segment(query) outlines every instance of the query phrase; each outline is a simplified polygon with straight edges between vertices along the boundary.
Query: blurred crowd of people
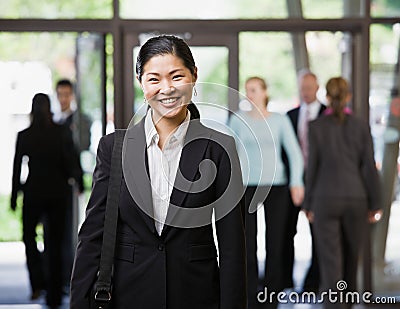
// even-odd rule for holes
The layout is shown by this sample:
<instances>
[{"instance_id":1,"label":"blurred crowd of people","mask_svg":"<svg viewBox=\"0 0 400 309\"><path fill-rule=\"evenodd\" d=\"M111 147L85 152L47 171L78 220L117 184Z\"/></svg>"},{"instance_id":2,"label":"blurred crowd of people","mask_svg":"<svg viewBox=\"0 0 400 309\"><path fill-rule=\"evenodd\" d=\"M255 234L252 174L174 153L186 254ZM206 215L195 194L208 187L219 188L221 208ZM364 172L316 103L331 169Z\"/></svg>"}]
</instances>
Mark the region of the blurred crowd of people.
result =
<instances>
[{"instance_id":1,"label":"blurred crowd of people","mask_svg":"<svg viewBox=\"0 0 400 309\"><path fill-rule=\"evenodd\" d=\"M316 98L319 87L317 76L306 69L298 74L300 105L285 115L268 111L268 85L262 77L250 77L245 83L246 95L252 106L251 111L233 113L228 124L235 138L243 175L245 202L242 206L246 239L248 308L275 308L279 305L276 297L272 302L261 303L257 295L266 288L274 293L293 287L294 243L299 212L304 210L309 220L312 243L312 258L300 290L316 292L329 289L335 290L338 280L346 280L349 290L356 290L357 263L366 224L375 222L381 216L379 182L374 160L372 141L368 124L354 116L347 106L351 98L349 83L341 77L331 78L326 85L327 107ZM17 135L12 184L11 209L16 210L18 192L23 191L23 235L32 294L31 299L38 299L45 289L47 303L50 308L61 306L63 289L68 289L73 260L72 217L74 198L84 190L83 177L79 154L90 147L90 119L84 114L71 109L71 103L74 99L74 85L68 80L60 80L55 86L62 113L55 115L51 113L49 95L41 93L35 95L32 102L31 125ZM266 253L265 274L259 274L257 256L257 208L264 207ZM40 222L44 228L44 252L39 252L36 241L36 227ZM28 157L29 175L24 184L20 180L23 157ZM339 308L337 304L326 303L326 307Z\"/></svg>"},{"instance_id":2,"label":"blurred crowd of people","mask_svg":"<svg viewBox=\"0 0 400 309\"><path fill-rule=\"evenodd\" d=\"M248 78L245 85L247 99L253 104L250 112L237 112L231 117L229 124L236 138L243 171L243 179L246 189L245 225L247 252L248 308L275 308L279 305L275 294L288 288L293 288L294 238L300 209L304 210L309 220L312 243L312 253L311 262L299 292L304 292L337 291L336 283L343 279L348 285L348 291L357 291L356 284L358 258L362 247L366 224L376 222L381 217L380 186L375 164L372 140L368 124L354 116L348 105L351 99L349 83L342 77L331 78L326 85L327 106L323 104L316 98L319 87L317 76L307 69L298 73L300 105L284 115L268 111L268 88L264 79L257 77ZM257 214L253 205L264 206L266 234L265 238L266 246L265 273L260 276L257 266ZM348 308L352 304L339 304L326 302L325 308ZM266 292L270 295L262 295L269 301L261 304L259 295Z\"/></svg>"}]
</instances>

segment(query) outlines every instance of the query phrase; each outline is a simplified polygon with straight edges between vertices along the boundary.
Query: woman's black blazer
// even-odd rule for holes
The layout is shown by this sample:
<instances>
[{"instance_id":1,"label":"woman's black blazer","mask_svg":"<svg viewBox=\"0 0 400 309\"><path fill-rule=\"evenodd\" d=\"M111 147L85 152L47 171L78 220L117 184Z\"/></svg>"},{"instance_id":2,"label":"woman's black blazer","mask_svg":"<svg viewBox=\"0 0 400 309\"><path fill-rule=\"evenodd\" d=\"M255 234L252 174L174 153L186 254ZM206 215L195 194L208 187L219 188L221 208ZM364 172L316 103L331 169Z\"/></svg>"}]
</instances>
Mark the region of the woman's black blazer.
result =
<instances>
[{"instance_id":1,"label":"woman's black blazer","mask_svg":"<svg viewBox=\"0 0 400 309\"><path fill-rule=\"evenodd\" d=\"M167 216L167 223L159 237L151 216L152 208L151 188L148 173L144 125L144 120L126 131L123 156L124 174L120 194L119 213L113 283L113 308L158 309L246 309L246 274L245 239L241 211L243 192L242 179L239 162L233 138L203 126L198 120L192 120L188 129L179 164L179 169L171 196L171 204L181 207L182 211L170 206ZM94 172L92 193L87 207L86 218L79 233L79 239L71 282L71 296L70 305L72 309L80 309L89 308L88 298L98 270L102 240L104 219L114 134L110 134L102 138L98 147L96 168ZM211 222L212 209L214 209L217 219L216 226L219 254L218 261ZM188 228L188 225L199 223L199 216L208 219L200 226ZM213 208L204 208L198 213L199 208L210 204Z\"/></svg>"}]
</instances>

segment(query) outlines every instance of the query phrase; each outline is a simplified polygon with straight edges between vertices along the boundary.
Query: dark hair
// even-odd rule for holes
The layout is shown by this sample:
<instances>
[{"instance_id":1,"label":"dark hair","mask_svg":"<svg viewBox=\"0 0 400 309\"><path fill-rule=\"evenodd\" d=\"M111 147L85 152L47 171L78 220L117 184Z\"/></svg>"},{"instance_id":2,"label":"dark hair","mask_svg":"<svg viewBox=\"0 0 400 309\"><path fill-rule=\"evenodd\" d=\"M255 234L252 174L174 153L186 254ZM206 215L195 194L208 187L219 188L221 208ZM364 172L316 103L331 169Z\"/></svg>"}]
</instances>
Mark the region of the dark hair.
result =
<instances>
[{"instance_id":1,"label":"dark hair","mask_svg":"<svg viewBox=\"0 0 400 309\"><path fill-rule=\"evenodd\" d=\"M171 54L181 59L185 67L194 75L196 70L195 62L191 51L189 47L186 42L182 39L178 37L171 35L162 35L153 37L146 41L140 49L137 57L136 68L136 73L140 82L142 77L144 68L146 64L152 57L162 55ZM191 114L191 119L200 119L200 114L196 106L193 102L190 102L187 107Z\"/></svg>"},{"instance_id":2,"label":"dark hair","mask_svg":"<svg viewBox=\"0 0 400 309\"><path fill-rule=\"evenodd\" d=\"M136 73L140 82L142 77L145 64L149 61L152 57L162 55L171 54L179 58L183 61L185 67L190 70L191 74L195 74L195 68L196 68L194 59L190 49L186 42L182 39L172 35L162 35L153 37L148 40L144 44L140 49L139 53L137 57L136 68Z\"/></svg>"},{"instance_id":3,"label":"dark hair","mask_svg":"<svg viewBox=\"0 0 400 309\"><path fill-rule=\"evenodd\" d=\"M49 96L43 93L36 93L32 100L31 120L31 124L32 126L41 127L47 127L53 124L51 108L50 107L50 101Z\"/></svg>"},{"instance_id":4,"label":"dark hair","mask_svg":"<svg viewBox=\"0 0 400 309\"><path fill-rule=\"evenodd\" d=\"M329 79L326 85L327 96L330 100L330 106L333 111L333 115L341 122L345 119L345 114L344 110L349 93L349 86L347 82L344 78L340 77L336 77Z\"/></svg>"},{"instance_id":5,"label":"dark hair","mask_svg":"<svg viewBox=\"0 0 400 309\"><path fill-rule=\"evenodd\" d=\"M196 105L192 102L190 102L187 106L187 108L190 112L191 118L190 116L191 120L196 119L200 119L200 114L198 109Z\"/></svg>"},{"instance_id":6,"label":"dark hair","mask_svg":"<svg viewBox=\"0 0 400 309\"><path fill-rule=\"evenodd\" d=\"M73 90L74 88L73 83L68 79L60 79L56 84L56 90L59 87L69 87Z\"/></svg>"}]
</instances>

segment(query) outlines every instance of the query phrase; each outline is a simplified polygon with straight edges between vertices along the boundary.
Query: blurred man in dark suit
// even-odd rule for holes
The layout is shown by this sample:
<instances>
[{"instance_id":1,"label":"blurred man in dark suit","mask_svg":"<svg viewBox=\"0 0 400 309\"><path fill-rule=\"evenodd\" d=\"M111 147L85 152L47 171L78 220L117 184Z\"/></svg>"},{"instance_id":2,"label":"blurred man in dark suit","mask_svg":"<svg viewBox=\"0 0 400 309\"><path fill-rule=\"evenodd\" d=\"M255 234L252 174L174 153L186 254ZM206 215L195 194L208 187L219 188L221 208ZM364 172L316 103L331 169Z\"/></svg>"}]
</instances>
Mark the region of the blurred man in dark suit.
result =
<instances>
[{"instance_id":1,"label":"blurred man in dark suit","mask_svg":"<svg viewBox=\"0 0 400 309\"><path fill-rule=\"evenodd\" d=\"M319 86L317 76L309 70L299 71L298 77L298 81L300 101L300 106L291 110L287 113L290 119L300 144L304 160L305 175L307 171L308 149L308 123L321 115L326 108L317 98L317 93ZM293 287L293 281L292 277L294 261L294 237L297 231L296 229L300 207L292 206L289 215L288 229L287 254L286 253L287 263L286 273L287 275L288 287ZM312 242L312 254L311 263L301 288L305 291L317 291L319 286L319 274L318 261L314 241L312 223L310 227Z\"/></svg>"}]
</instances>

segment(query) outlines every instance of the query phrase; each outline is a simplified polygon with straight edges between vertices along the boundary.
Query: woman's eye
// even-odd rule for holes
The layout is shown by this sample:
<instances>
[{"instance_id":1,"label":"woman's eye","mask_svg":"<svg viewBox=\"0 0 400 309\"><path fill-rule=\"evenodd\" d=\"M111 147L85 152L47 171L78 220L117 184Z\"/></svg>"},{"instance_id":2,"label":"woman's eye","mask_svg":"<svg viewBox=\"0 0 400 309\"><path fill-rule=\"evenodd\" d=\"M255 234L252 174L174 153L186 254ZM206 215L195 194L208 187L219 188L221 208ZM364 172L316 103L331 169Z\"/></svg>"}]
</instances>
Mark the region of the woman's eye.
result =
<instances>
[{"instance_id":1,"label":"woman's eye","mask_svg":"<svg viewBox=\"0 0 400 309\"><path fill-rule=\"evenodd\" d=\"M174 78L172 79L176 79L174 80L179 79L183 77L183 75L176 75L172 77Z\"/></svg>"},{"instance_id":2,"label":"woman's eye","mask_svg":"<svg viewBox=\"0 0 400 309\"><path fill-rule=\"evenodd\" d=\"M156 82L157 80L157 78L149 78L148 81L151 82Z\"/></svg>"}]
</instances>

